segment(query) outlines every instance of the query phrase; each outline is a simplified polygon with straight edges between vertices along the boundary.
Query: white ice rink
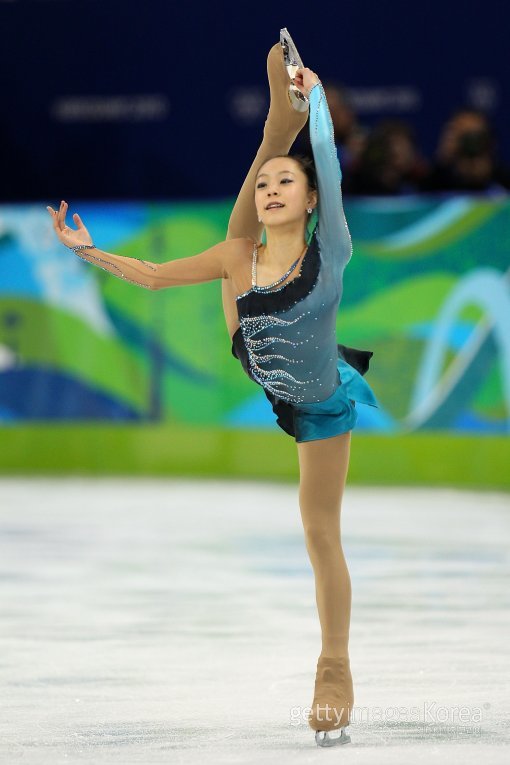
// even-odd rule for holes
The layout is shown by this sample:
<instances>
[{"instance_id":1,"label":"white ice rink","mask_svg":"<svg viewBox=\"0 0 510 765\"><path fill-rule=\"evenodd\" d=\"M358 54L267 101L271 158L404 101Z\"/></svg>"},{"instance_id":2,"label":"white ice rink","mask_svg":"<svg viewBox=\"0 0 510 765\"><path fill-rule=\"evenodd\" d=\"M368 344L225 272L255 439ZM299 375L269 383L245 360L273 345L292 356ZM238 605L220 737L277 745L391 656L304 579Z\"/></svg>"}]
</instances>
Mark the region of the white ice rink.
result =
<instances>
[{"instance_id":1,"label":"white ice rink","mask_svg":"<svg viewBox=\"0 0 510 765\"><path fill-rule=\"evenodd\" d=\"M0 763L60 764L65 762L198 764L343 762L375 765L421 763L508 763L510 759L510 494L346 486L342 510L343 544L351 575L353 596L350 649L355 695L354 721L348 729L352 744L319 750L304 716L311 703L320 636L312 571L305 548L295 485L209 481L0 478L0 680L1 684Z\"/></svg>"}]
</instances>

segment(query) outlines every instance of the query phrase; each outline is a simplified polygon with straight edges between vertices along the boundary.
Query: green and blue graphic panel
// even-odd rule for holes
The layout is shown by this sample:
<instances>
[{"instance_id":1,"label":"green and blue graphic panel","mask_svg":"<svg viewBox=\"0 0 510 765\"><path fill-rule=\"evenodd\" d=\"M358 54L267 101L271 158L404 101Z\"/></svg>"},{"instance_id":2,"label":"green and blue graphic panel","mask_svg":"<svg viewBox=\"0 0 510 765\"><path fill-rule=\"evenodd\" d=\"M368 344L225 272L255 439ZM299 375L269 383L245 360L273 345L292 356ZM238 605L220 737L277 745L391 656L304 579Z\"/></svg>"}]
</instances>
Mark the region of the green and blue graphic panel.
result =
<instances>
[{"instance_id":1,"label":"green and blue graphic panel","mask_svg":"<svg viewBox=\"0 0 510 765\"><path fill-rule=\"evenodd\" d=\"M222 310L220 281L154 291L134 286L80 259L56 239L45 203L0 206L0 426L43 421L163 423L277 431L274 415L262 390L249 380L234 357ZM374 352L367 378L381 405L380 409L358 404L358 431L405 434L427 430L502 435L510 428L510 201L505 197L491 199L459 196L350 200L345 205L355 253L345 271L343 297L338 314L337 341ZM193 255L224 239L233 200L217 203L71 203L69 216L78 211L99 249L156 262Z\"/></svg>"}]
</instances>

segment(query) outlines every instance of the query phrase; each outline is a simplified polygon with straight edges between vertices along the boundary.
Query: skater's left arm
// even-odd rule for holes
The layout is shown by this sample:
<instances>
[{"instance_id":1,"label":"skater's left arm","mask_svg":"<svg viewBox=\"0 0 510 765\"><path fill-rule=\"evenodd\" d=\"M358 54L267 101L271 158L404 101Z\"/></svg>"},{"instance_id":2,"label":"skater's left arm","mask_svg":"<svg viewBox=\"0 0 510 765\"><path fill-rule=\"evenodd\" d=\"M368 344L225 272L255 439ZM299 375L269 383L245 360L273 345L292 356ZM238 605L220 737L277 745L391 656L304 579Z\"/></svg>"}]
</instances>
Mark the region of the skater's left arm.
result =
<instances>
[{"instance_id":1,"label":"skater's left arm","mask_svg":"<svg viewBox=\"0 0 510 765\"><path fill-rule=\"evenodd\" d=\"M47 208L53 219L54 228L59 240L69 248L86 245L87 249L73 250L79 257L126 281L151 290L156 290L174 286L182 286L207 282L217 279L228 279L238 266L240 253L251 254L253 244L250 239L239 238L221 242L194 256L171 260L163 263L158 263L106 252L101 250L94 245L92 238L78 214L73 216L77 226L75 230L64 223L68 205L63 201L58 212L49 207Z\"/></svg>"},{"instance_id":2,"label":"skater's left arm","mask_svg":"<svg viewBox=\"0 0 510 765\"><path fill-rule=\"evenodd\" d=\"M79 257L128 282L153 290L204 283L214 280L230 278L233 257L239 261L239 250L246 241L251 250L253 243L249 240L233 239L221 242L193 256L175 259L161 263L157 263L102 251L97 248L75 252Z\"/></svg>"}]
</instances>

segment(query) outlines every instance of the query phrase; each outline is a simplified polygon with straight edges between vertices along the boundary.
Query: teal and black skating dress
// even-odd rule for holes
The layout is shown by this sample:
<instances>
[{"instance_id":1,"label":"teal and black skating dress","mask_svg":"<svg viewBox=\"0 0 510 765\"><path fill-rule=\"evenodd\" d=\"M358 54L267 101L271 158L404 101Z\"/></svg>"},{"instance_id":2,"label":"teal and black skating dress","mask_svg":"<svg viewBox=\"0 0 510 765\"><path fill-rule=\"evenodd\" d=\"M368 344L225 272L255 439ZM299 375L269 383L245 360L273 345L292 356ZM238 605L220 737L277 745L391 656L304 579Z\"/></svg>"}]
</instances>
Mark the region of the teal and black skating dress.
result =
<instances>
[{"instance_id":1,"label":"teal and black skating dress","mask_svg":"<svg viewBox=\"0 0 510 765\"><path fill-rule=\"evenodd\" d=\"M352 244L343 209L341 186L341 172L334 140L332 123L322 83L317 83L310 91L310 136L318 184L318 221L312 233L302 262L300 275L276 288L259 287L255 285L236 299L240 326L233 337L232 351L252 380L261 385L277 417L277 424L298 442L328 438L353 429L357 420L356 401L377 407L377 399L363 376L367 371L373 351L354 349L336 342L336 320L343 289L343 272L352 255ZM257 249L255 245L253 258L256 262Z\"/></svg>"}]
</instances>

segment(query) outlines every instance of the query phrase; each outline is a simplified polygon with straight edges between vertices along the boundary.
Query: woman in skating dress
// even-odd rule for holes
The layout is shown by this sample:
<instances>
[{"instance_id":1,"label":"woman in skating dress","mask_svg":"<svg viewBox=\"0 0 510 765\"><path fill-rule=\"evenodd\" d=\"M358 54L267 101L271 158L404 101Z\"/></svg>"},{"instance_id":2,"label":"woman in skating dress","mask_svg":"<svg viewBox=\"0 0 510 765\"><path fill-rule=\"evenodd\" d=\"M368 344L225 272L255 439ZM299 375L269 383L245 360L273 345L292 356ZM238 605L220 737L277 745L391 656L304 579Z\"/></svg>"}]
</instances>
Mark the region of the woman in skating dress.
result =
<instances>
[{"instance_id":1,"label":"woman in skating dress","mask_svg":"<svg viewBox=\"0 0 510 765\"><path fill-rule=\"evenodd\" d=\"M352 246L342 204L341 171L333 138L333 127L322 83L311 69L295 66L293 83L310 110L298 111L289 96L288 54L294 44L284 29L280 42L269 51L267 64L271 101L261 144L236 201L228 226L227 239L192 257L158 263L107 253L97 248L78 213L73 215L77 229L66 226L65 218L68 206L63 200L58 211L48 207L58 239L80 257L129 282L154 290L221 279L224 314L234 353L252 380L261 385L275 412L278 425L296 440L300 473L299 501L306 546L314 573L322 645L316 668L314 696L308 722L316 734L316 743L324 747L351 741L344 728L349 724L354 697L348 649L351 607L351 582L341 543L340 518L341 503L349 464L351 433L357 421L356 401L378 407L374 393L364 378L373 352L351 348L336 342L336 320L343 289L343 271L352 256ZM308 118L314 162L287 154ZM317 207L317 224L308 233L308 223ZM265 230L266 243L261 245L261 234Z\"/></svg>"}]
</instances>

